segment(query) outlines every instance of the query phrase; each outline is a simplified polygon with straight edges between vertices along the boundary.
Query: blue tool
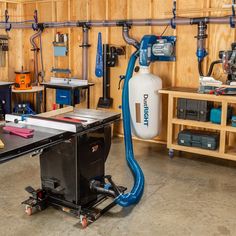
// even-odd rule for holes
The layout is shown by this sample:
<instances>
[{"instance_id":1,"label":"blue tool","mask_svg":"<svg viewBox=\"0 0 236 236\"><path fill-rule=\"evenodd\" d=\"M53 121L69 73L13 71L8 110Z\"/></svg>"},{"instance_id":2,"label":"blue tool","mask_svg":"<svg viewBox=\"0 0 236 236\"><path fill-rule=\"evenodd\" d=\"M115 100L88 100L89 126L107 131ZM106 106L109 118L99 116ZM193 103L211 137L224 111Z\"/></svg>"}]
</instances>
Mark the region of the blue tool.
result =
<instances>
[{"instance_id":1,"label":"blue tool","mask_svg":"<svg viewBox=\"0 0 236 236\"><path fill-rule=\"evenodd\" d=\"M174 36L160 36L160 37L153 35L145 35L142 39L140 47L140 57L139 62L141 66L149 66L149 64L153 61L174 61L176 60L175 51L176 37Z\"/></svg>"},{"instance_id":2,"label":"blue tool","mask_svg":"<svg viewBox=\"0 0 236 236\"><path fill-rule=\"evenodd\" d=\"M17 104L14 109L14 113L24 115L34 115L36 114L32 109L29 103L24 103L22 104Z\"/></svg>"},{"instance_id":3,"label":"blue tool","mask_svg":"<svg viewBox=\"0 0 236 236\"><path fill-rule=\"evenodd\" d=\"M101 77L103 77L103 57L102 42L102 35L100 31L98 34L97 52L96 59L95 75L100 78Z\"/></svg>"}]
</instances>

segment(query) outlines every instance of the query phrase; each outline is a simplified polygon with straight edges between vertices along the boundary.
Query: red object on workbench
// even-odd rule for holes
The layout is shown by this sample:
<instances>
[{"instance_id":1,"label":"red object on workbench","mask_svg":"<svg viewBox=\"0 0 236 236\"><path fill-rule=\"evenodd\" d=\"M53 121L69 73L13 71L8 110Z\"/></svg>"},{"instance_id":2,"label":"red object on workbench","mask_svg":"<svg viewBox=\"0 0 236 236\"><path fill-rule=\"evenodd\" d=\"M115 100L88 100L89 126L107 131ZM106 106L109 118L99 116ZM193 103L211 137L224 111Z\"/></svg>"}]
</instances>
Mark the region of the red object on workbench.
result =
<instances>
[{"instance_id":1,"label":"red object on workbench","mask_svg":"<svg viewBox=\"0 0 236 236\"><path fill-rule=\"evenodd\" d=\"M34 135L34 130L32 129L22 128L10 126L6 126L4 127L3 128L4 132L8 132L7 133L19 136L23 138L32 138Z\"/></svg>"},{"instance_id":2,"label":"red object on workbench","mask_svg":"<svg viewBox=\"0 0 236 236\"><path fill-rule=\"evenodd\" d=\"M78 118L64 117L58 117L54 118L57 120L66 121L77 123L80 123L87 122L87 120L77 119Z\"/></svg>"}]
</instances>

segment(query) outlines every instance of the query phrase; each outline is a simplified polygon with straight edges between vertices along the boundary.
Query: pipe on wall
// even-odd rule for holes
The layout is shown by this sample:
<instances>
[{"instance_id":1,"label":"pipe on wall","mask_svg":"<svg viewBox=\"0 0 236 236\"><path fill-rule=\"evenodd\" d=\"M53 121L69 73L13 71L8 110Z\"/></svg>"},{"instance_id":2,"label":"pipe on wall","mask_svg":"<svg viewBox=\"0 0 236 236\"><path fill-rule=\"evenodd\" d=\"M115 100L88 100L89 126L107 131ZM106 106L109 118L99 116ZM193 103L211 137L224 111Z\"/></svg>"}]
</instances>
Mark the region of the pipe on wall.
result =
<instances>
[{"instance_id":1,"label":"pipe on wall","mask_svg":"<svg viewBox=\"0 0 236 236\"><path fill-rule=\"evenodd\" d=\"M34 79L33 83L34 85L38 85L39 81L38 76L39 78L38 65L38 53L39 49L35 41L38 37L41 37L42 31L40 30L35 33L35 34L30 37L30 42L33 47L33 49L32 49L34 53Z\"/></svg>"},{"instance_id":2,"label":"pipe on wall","mask_svg":"<svg viewBox=\"0 0 236 236\"><path fill-rule=\"evenodd\" d=\"M83 41L81 46L82 48L82 79L84 80L88 80L88 49L90 45L89 44L88 34L89 28L86 26L84 26L83 29Z\"/></svg>"},{"instance_id":3,"label":"pipe on wall","mask_svg":"<svg viewBox=\"0 0 236 236\"><path fill-rule=\"evenodd\" d=\"M139 43L138 41L134 39L129 36L129 28L128 26L124 26L122 31L122 35L125 42L130 45L134 46L136 49L139 49Z\"/></svg>"},{"instance_id":4,"label":"pipe on wall","mask_svg":"<svg viewBox=\"0 0 236 236\"><path fill-rule=\"evenodd\" d=\"M55 22L48 22L40 23L45 28L57 28L80 27L85 27L83 26L92 27L109 27L126 26L124 25L131 26L156 26L179 25L189 25L198 24L201 22L208 24L225 24L232 25L232 23L236 24L236 16L224 16L222 17L205 17L187 18L175 17L177 18L157 19L138 19L116 20L104 20L82 21L77 21ZM28 29L32 28L32 24L27 23L23 22L10 22L6 23L2 22L0 24L0 29L7 29L11 24L11 29Z\"/></svg>"}]
</instances>

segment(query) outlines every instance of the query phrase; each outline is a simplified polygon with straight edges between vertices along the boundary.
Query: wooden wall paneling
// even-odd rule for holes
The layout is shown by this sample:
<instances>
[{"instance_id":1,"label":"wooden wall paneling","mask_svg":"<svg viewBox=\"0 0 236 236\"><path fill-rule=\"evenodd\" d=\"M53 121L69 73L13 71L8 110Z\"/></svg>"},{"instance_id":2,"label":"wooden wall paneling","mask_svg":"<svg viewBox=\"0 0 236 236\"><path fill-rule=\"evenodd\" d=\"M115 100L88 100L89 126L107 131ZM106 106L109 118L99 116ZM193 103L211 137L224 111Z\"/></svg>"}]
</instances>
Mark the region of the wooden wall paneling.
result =
<instances>
[{"instance_id":1,"label":"wooden wall paneling","mask_svg":"<svg viewBox=\"0 0 236 236\"><path fill-rule=\"evenodd\" d=\"M115 68L111 68L111 96L113 99L113 110L119 112L121 112L120 108L122 95L122 89L118 90L119 79L120 75L125 75L128 61L130 54L129 50L127 50L127 46L124 40L123 39L122 32L122 28L120 27L114 27L116 28L109 29L109 43L114 45L121 46L126 46L126 55L122 56L119 56L118 60L118 64ZM126 1L115 0L110 2L109 9L109 18L110 20L119 19L123 19L127 18L127 1Z\"/></svg>"},{"instance_id":2,"label":"wooden wall paneling","mask_svg":"<svg viewBox=\"0 0 236 236\"><path fill-rule=\"evenodd\" d=\"M209 64L213 61L219 59L218 55L220 50L231 50L231 43L235 42L235 33L236 31L229 26L231 25L209 25L209 36L208 34L209 40L209 54L208 58L209 60ZM217 78L223 81L224 83L227 79L227 75L223 73L222 65L220 64L215 66L213 73L213 77ZM214 8L219 8L223 6L225 4L229 4L229 1L224 0L222 1L211 0L211 7ZM222 16L227 14L223 11L221 12L214 13L214 16Z\"/></svg>"},{"instance_id":3,"label":"wooden wall paneling","mask_svg":"<svg viewBox=\"0 0 236 236\"><path fill-rule=\"evenodd\" d=\"M31 51L32 47L30 43L30 37L34 34L33 30L29 29L25 30L24 29L22 34L23 38L22 44L23 46L23 61L22 66L23 66L25 70L30 70L32 73L33 67L33 52ZM31 20L32 18L33 11L36 9L36 3L32 3L28 4L23 4L23 9L24 19L27 20ZM33 74L32 75L33 77Z\"/></svg>"},{"instance_id":4,"label":"wooden wall paneling","mask_svg":"<svg viewBox=\"0 0 236 236\"><path fill-rule=\"evenodd\" d=\"M80 28L73 28L72 30L71 28L70 43L70 52L71 68L73 72L73 76L75 76L81 78L82 76L82 49L80 46L82 43L82 29ZM75 21L76 20L87 20L88 16L88 10L87 12L88 5L88 1L81 1L73 0L72 2L71 0L70 10L70 14L71 20Z\"/></svg>"},{"instance_id":5,"label":"wooden wall paneling","mask_svg":"<svg viewBox=\"0 0 236 236\"><path fill-rule=\"evenodd\" d=\"M6 66L4 67L0 67L0 81L7 81L9 80L8 75L9 68L8 70L9 62L9 51L6 56ZM0 11L1 21L4 21L5 20L4 13L5 15L5 10L7 7L7 6L6 2L0 2L0 9L1 7ZM0 34L5 35L6 35L6 31L2 29L0 30ZM9 44L11 43L9 39Z\"/></svg>"},{"instance_id":6,"label":"wooden wall paneling","mask_svg":"<svg viewBox=\"0 0 236 236\"><path fill-rule=\"evenodd\" d=\"M53 57L53 46L52 42L54 41L54 31L56 30L48 29L44 29L42 36L43 57L44 60L45 78L46 81L49 81L51 76L52 76L51 70L54 65L55 67L55 62ZM55 8L56 4L50 1L46 2L39 2L37 3L37 7L39 19L40 22L51 21L52 21L56 20L55 15L55 11L54 6ZM47 109L52 111L53 103L55 103L55 91L53 90L48 90L47 99Z\"/></svg>"},{"instance_id":7,"label":"wooden wall paneling","mask_svg":"<svg viewBox=\"0 0 236 236\"><path fill-rule=\"evenodd\" d=\"M194 38L197 34L197 26L178 26L177 31L178 41L176 51L177 56L177 60L176 81L176 86L183 87L198 87L199 81L198 69L197 62L196 52L197 46L197 40ZM200 8L204 8L204 0L196 2L184 0L185 1L177 1L177 12L182 9L186 9L192 7ZM190 14L181 14L180 16L186 17L187 16L192 17L201 16L205 15L201 12L188 15Z\"/></svg>"},{"instance_id":8,"label":"wooden wall paneling","mask_svg":"<svg viewBox=\"0 0 236 236\"><path fill-rule=\"evenodd\" d=\"M109 43L105 40L107 39L106 32L106 28L98 28L94 27L89 30L89 44L90 42L91 46L89 49L89 81L94 82L96 87L91 90L91 106L92 108L96 108L98 100L102 95L102 79L95 76L95 65L96 59L97 41L97 37L99 32L103 33L102 34L102 37L103 43ZM96 1L92 0L88 0L89 6L89 19L97 20L101 20L106 18L106 0L102 0Z\"/></svg>"},{"instance_id":9,"label":"wooden wall paneling","mask_svg":"<svg viewBox=\"0 0 236 236\"><path fill-rule=\"evenodd\" d=\"M17 70L20 70L22 66L22 52L23 54L22 45L22 30L18 29L19 30L11 30L8 34L10 38L9 43L9 51L8 56L9 54L8 76L8 80L10 81L14 81L15 79L15 73L13 73ZM23 20L21 4L12 3L8 3L7 6L8 11L10 16L10 20L15 21Z\"/></svg>"},{"instance_id":10,"label":"wooden wall paneling","mask_svg":"<svg viewBox=\"0 0 236 236\"><path fill-rule=\"evenodd\" d=\"M160 77L162 79L163 87L170 87L174 85L173 82L175 78L175 68L176 62L156 62L151 65L153 70L152 72L156 75ZM153 18L164 18L169 17L163 13L167 9L172 9L172 0L154 0L151 7L153 10ZM162 127L161 132L157 140L165 140L167 135L167 119L168 113L166 108L168 107L168 102L165 96L163 96L162 101ZM175 30L174 30L169 26L167 30L165 25L162 27L152 27L152 34L157 35L161 35L166 28L166 31L164 35L166 36L175 35Z\"/></svg>"},{"instance_id":11,"label":"wooden wall paneling","mask_svg":"<svg viewBox=\"0 0 236 236\"><path fill-rule=\"evenodd\" d=\"M61 22L68 21L69 16L68 12L69 10L68 5L68 1L66 0L62 1L60 1L56 2L56 21ZM69 68L69 59L71 51L69 47L68 55L64 57L57 57L57 64L58 68L62 68L64 69ZM62 28L64 29L59 29L56 31L64 34L68 34L70 39L70 29L68 28ZM55 37L55 36L56 35L52 36Z\"/></svg>"}]
</instances>

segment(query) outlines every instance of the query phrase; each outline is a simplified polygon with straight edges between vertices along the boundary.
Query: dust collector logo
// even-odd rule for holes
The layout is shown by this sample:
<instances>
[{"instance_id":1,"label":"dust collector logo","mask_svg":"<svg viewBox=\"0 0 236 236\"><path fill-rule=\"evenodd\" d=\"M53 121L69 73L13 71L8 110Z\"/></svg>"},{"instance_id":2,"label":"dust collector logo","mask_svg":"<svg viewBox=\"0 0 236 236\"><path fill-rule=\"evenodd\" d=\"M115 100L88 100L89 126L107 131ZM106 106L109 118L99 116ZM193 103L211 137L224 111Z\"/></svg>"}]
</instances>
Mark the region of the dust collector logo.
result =
<instances>
[{"instance_id":1,"label":"dust collector logo","mask_svg":"<svg viewBox=\"0 0 236 236\"><path fill-rule=\"evenodd\" d=\"M148 127L149 125L149 113L148 98L148 94L144 94L144 101L143 99L144 103L143 102L144 106L144 125Z\"/></svg>"}]
</instances>

